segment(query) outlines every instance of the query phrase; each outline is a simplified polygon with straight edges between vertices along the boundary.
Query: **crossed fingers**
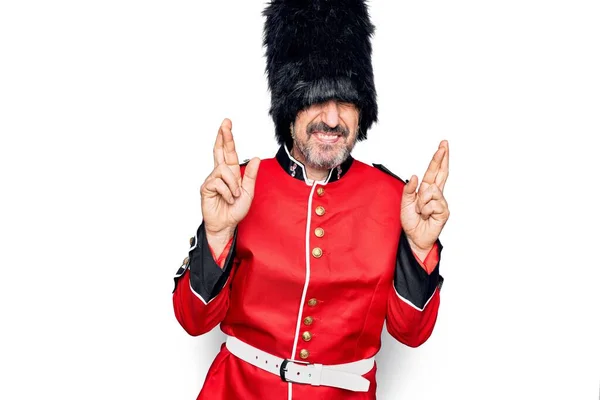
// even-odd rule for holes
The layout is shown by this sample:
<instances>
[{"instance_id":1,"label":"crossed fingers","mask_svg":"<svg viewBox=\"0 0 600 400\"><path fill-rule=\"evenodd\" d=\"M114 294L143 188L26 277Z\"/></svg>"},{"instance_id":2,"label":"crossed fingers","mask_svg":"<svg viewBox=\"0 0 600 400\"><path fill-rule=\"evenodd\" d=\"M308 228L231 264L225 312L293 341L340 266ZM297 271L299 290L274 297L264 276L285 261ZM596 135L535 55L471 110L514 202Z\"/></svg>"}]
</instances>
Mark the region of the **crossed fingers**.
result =
<instances>
[{"instance_id":1,"label":"crossed fingers","mask_svg":"<svg viewBox=\"0 0 600 400\"><path fill-rule=\"evenodd\" d=\"M443 193L444 188L449 172L449 149L447 140L443 140L433 157L424 176L422 181L430 185L436 184Z\"/></svg>"},{"instance_id":2,"label":"crossed fingers","mask_svg":"<svg viewBox=\"0 0 600 400\"><path fill-rule=\"evenodd\" d=\"M442 219L448 211L448 205L440 188L435 184L431 184L425 189L420 191L417 201L416 207L417 213L419 213L422 219L426 220L430 217Z\"/></svg>"},{"instance_id":3,"label":"crossed fingers","mask_svg":"<svg viewBox=\"0 0 600 400\"><path fill-rule=\"evenodd\" d=\"M229 119L225 119L222 123L218 132L213 150L214 166L213 170L205 182L205 189L213 193L218 193L230 204L234 204L234 197L238 197L242 194L240 187L242 183L241 175L238 156L235 148L235 144L231 130L233 125Z\"/></svg>"},{"instance_id":4,"label":"crossed fingers","mask_svg":"<svg viewBox=\"0 0 600 400\"><path fill-rule=\"evenodd\" d=\"M219 165L224 164L230 167L235 176L239 180L238 184L241 184L241 176L238 156L235 147L232 131L232 121L226 118L222 123L219 129L213 150L214 164L215 169Z\"/></svg>"}]
</instances>

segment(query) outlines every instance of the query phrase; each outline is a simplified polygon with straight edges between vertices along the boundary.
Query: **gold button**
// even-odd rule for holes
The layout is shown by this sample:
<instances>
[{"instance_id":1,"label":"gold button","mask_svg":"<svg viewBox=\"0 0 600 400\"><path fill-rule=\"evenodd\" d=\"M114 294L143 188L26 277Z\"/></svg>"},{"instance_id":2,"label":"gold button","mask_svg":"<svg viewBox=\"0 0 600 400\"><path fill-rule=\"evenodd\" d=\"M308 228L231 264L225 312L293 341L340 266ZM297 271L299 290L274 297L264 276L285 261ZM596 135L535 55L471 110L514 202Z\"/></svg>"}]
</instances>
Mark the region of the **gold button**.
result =
<instances>
[{"instance_id":1,"label":"gold button","mask_svg":"<svg viewBox=\"0 0 600 400\"><path fill-rule=\"evenodd\" d=\"M313 318L310 316L306 316L308 317L305 317L303 321L305 325L309 326L310 325L313 323Z\"/></svg>"},{"instance_id":2,"label":"gold button","mask_svg":"<svg viewBox=\"0 0 600 400\"><path fill-rule=\"evenodd\" d=\"M322 206L318 206L315 211L317 215L321 216L325 214L325 208Z\"/></svg>"},{"instance_id":3,"label":"gold button","mask_svg":"<svg viewBox=\"0 0 600 400\"><path fill-rule=\"evenodd\" d=\"M188 265L189 263L189 257L186 257L183 261L182 265Z\"/></svg>"},{"instance_id":4,"label":"gold button","mask_svg":"<svg viewBox=\"0 0 600 400\"><path fill-rule=\"evenodd\" d=\"M311 298L308 302L308 305L311 307L313 307L317 305L317 300L315 298Z\"/></svg>"},{"instance_id":5,"label":"gold button","mask_svg":"<svg viewBox=\"0 0 600 400\"><path fill-rule=\"evenodd\" d=\"M189 242L191 247L194 243L194 237L190 237Z\"/></svg>"},{"instance_id":6,"label":"gold button","mask_svg":"<svg viewBox=\"0 0 600 400\"><path fill-rule=\"evenodd\" d=\"M307 342L311 340L312 338L312 336L310 332L306 331L304 332L303 332L302 336L303 340Z\"/></svg>"},{"instance_id":7,"label":"gold button","mask_svg":"<svg viewBox=\"0 0 600 400\"><path fill-rule=\"evenodd\" d=\"M315 258L319 258L321 257L323 253L321 248L317 247L316 247L312 250L312 254Z\"/></svg>"},{"instance_id":8,"label":"gold button","mask_svg":"<svg viewBox=\"0 0 600 400\"><path fill-rule=\"evenodd\" d=\"M318 197L319 196L323 196L325 192L325 189L323 187L319 187L317 190Z\"/></svg>"},{"instance_id":9,"label":"gold button","mask_svg":"<svg viewBox=\"0 0 600 400\"><path fill-rule=\"evenodd\" d=\"M324 229L319 227L317 228L316 228L314 232L317 237L323 237L324 235Z\"/></svg>"},{"instance_id":10,"label":"gold button","mask_svg":"<svg viewBox=\"0 0 600 400\"><path fill-rule=\"evenodd\" d=\"M309 353L306 349L302 349L300 352L300 357L303 359L307 359L309 357Z\"/></svg>"}]
</instances>

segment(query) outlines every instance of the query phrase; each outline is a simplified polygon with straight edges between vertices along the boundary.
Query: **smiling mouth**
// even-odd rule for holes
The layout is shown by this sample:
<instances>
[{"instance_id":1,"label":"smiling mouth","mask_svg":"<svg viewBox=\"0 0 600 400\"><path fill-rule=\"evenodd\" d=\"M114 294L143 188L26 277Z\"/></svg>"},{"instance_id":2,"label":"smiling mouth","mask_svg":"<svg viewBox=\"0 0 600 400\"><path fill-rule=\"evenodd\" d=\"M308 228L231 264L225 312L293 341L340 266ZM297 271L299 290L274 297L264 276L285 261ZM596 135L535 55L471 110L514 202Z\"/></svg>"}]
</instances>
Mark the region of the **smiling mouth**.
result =
<instances>
[{"instance_id":1,"label":"smiling mouth","mask_svg":"<svg viewBox=\"0 0 600 400\"><path fill-rule=\"evenodd\" d=\"M324 143L329 143L327 144L335 143L338 141L341 136L341 134L334 132L326 132L318 131L311 134L314 136L320 141Z\"/></svg>"}]
</instances>

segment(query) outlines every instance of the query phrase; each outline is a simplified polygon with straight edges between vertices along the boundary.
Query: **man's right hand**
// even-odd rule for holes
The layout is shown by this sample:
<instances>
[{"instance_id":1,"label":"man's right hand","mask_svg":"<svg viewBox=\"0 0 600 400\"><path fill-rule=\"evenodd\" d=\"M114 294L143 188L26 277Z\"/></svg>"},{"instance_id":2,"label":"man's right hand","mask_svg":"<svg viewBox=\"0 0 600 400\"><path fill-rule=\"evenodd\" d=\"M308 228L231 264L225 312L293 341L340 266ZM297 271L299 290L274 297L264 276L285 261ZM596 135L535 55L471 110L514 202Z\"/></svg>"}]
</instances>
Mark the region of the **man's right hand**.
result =
<instances>
[{"instance_id":1,"label":"man's right hand","mask_svg":"<svg viewBox=\"0 0 600 400\"><path fill-rule=\"evenodd\" d=\"M200 189L202 213L208 241L217 256L221 253L227 242L231 239L238 224L248 213L254 194L255 184L260 162L260 158L253 158L247 165L242 179L239 162L232 133L232 122L225 118L218 132L213 152L214 158L214 169L205 181Z\"/></svg>"}]
</instances>

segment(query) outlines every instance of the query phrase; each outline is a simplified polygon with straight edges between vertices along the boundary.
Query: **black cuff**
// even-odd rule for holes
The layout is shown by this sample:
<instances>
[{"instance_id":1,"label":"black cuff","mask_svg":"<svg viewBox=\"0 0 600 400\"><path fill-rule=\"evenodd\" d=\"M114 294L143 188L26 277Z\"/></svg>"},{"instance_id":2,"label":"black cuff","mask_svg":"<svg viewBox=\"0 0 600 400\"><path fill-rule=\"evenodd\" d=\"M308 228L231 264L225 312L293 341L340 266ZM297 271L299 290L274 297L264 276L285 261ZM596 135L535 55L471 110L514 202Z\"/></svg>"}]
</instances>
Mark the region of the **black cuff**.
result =
<instances>
[{"instance_id":1,"label":"black cuff","mask_svg":"<svg viewBox=\"0 0 600 400\"><path fill-rule=\"evenodd\" d=\"M441 287L444 278L439 274L439 261L434 270L429 274L425 270L418 262L413 253L404 231L401 234L397 252L394 284L397 294L404 300L408 302L418 309L422 311L435 292L436 288ZM438 260L440 259L443 246L439 240L436 241L438 248Z\"/></svg>"},{"instance_id":2,"label":"black cuff","mask_svg":"<svg viewBox=\"0 0 600 400\"><path fill-rule=\"evenodd\" d=\"M233 242L231 246L223 268L220 267L215 261L207 241L204 223L202 223L197 231L196 238L190 241L191 247L187 264L182 266L175 277L175 286L178 279L189 267L191 288L206 304L218 295L224 286L231 272L232 267L235 254L235 246L237 235L237 228L234 233Z\"/></svg>"}]
</instances>

